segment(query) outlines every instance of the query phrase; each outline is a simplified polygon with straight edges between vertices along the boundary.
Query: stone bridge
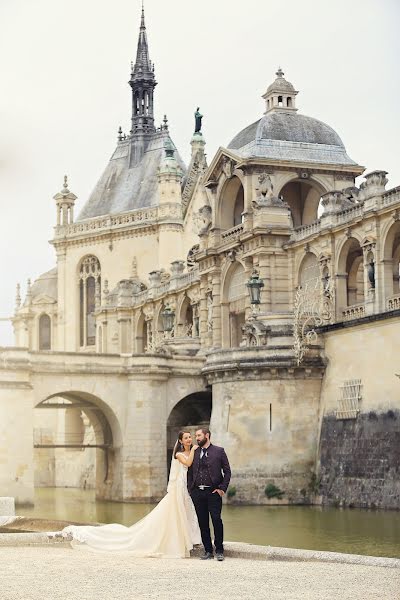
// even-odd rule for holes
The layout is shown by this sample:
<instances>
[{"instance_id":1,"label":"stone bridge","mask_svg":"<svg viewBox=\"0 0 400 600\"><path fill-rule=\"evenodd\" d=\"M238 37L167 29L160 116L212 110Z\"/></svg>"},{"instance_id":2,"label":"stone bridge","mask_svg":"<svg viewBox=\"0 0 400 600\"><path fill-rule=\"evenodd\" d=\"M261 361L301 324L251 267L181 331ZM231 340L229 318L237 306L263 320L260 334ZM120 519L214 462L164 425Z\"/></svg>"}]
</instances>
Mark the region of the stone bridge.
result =
<instances>
[{"instance_id":1,"label":"stone bridge","mask_svg":"<svg viewBox=\"0 0 400 600\"><path fill-rule=\"evenodd\" d=\"M65 353L59 352L31 352L24 348L0 348L0 485L3 495L15 496L17 503L32 503L34 491L34 460L33 419L35 407L54 406L64 398L63 406L79 407L90 420L96 433L96 497L117 500L146 501L157 500L165 493L167 478L167 448L170 456L172 441L180 427L209 422L211 410L211 395L200 372L205 358L183 356L143 355L124 356L109 354Z\"/></svg>"}]
</instances>

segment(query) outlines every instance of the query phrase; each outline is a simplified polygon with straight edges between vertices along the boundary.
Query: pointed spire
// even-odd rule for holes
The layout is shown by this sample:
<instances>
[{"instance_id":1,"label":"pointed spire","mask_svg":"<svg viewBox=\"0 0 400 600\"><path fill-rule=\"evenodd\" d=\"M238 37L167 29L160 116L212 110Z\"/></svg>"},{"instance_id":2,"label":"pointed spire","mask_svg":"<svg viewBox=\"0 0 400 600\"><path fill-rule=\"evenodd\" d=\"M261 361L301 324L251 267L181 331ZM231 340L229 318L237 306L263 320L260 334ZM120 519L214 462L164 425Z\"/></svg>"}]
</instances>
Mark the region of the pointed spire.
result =
<instances>
[{"instance_id":1,"label":"pointed spire","mask_svg":"<svg viewBox=\"0 0 400 600\"><path fill-rule=\"evenodd\" d=\"M146 29L145 22L144 5L142 1L141 21L138 41L136 61L135 65L134 70L138 69L142 69L144 71L148 70L151 71L151 61L149 60L148 45Z\"/></svg>"},{"instance_id":2,"label":"pointed spire","mask_svg":"<svg viewBox=\"0 0 400 600\"><path fill-rule=\"evenodd\" d=\"M20 285L18 282L16 288L15 308L15 312L17 312L21 306L21 290Z\"/></svg>"},{"instance_id":3,"label":"pointed spire","mask_svg":"<svg viewBox=\"0 0 400 600\"><path fill-rule=\"evenodd\" d=\"M132 89L132 119L131 135L155 132L154 121L154 89L157 84L155 80L154 66L150 60L145 22L144 7L142 2L141 20L137 48L136 61L131 67L131 75L129 83Z\"/></svg>"},{"instance_id":4,"label":"pointed spire","mask_svg":"<svg viewBox=\"0 0 400 600\"><path fill-rule=\"evenodd\" d=\"M30 277L29 279L28 277L27 283L27 287L25 301L24 305L30 305L32 300L31 281Z\"/></svg>"}]
</instances>

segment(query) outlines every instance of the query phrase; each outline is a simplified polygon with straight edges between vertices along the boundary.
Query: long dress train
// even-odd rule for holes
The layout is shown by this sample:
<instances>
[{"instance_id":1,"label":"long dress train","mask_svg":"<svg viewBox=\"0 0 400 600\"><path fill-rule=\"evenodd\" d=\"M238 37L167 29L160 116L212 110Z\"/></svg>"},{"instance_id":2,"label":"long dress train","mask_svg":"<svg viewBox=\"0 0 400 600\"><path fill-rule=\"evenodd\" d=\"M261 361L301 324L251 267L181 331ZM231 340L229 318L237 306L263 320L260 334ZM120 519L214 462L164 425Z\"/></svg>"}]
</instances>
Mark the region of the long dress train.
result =
<instances>
[{"instance_id":1,"label":"long dress train","mask_svg":"<svg viewBox=\"0 0 400 600\"><path fill-rule=\"evenodd\" d=\"M166 495L148 515L130 527L126 527L120 524L109 524L101 526L69 526L63 529L61 533L64 537L73 536L72 547L96 551L111 552L115 551L128 552L141 557L155 557L184 558L190 556L190 551L194 545L201 543L201 536L195 509L187 490L187 472L188 468L176 459L172 458L170 476Z\"/></svg>"}]
</instances>

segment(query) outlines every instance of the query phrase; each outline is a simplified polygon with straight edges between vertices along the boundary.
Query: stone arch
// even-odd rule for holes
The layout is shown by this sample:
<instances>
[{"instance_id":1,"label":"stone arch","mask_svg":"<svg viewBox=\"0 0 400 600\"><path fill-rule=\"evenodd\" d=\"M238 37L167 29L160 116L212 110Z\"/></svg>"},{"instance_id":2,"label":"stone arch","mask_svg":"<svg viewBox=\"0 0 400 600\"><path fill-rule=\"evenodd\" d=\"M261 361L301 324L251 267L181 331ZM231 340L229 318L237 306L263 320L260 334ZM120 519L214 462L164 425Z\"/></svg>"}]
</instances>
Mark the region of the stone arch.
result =
<instances>
[{"instance_id":1,"label":"stone arch","mask_svg":"<svg viewBox=\"0 0 400 600\"><path fill-rule=\"evenodd\" d=\"M400 221L394 221L387 229L382 241L384 273L384 286L385 298L400 294Z\"/></svg>"},{"instance_id":2,"label":"stone arch","mask_svg":"<svg viewBox=\"0 0 400 600\"><path fill-rule=\"evenodd\" d=\"M42 450L47 448L51 455L51 449L56 447L64 449L67 453L80 448L87 448L89 452L95 452L95 481L96 497L115 499L121 487L121 451L123 435L119 420L110 406L96 395L80 390L67 390L63 389L46 393L43 398L39 398L40 392L35 385L35 394L36 398L34 406L38 411L49 410L57 411L63 410L65 414L63 422L64 428L63 439L59 437L60 432L55 436L48 431L44 437L35 430L34 441L35 448ZM86 420L94 434L85 440L83 424ZM74 458L79 458L75 451L75 457L72 453L72 463ZM46 435L48 441L46 445Z\"/></svg>"},{"instance_id":3,"label":"stone arch","mask_svg":"<svg viewBox=\"0 0 400 600\"><path fill-rule=\"evenodd\" d=\"M211 418L212 406L212 393L210 389L191 393L177 402L170 412L167 421L167 457L168 473L172 456L172 452L180 430L187 430L194 435L196 429L203 426L209 426Z\"/></svg>"},{"instance_id":4,"label":"stone arch","mask_svg":"<svg viewBox=\"0 0 400 600\"><path fill-rule=\"evenodd\" d=\"M182 298L177 309L177 325L180 331L179 332L181 336L186 337L195 337L194 324L194 313L193 308L191 304L190 298L185 294Z\"/></svg>"},{"instance_id":5,"label":"stone arch","mask_svg":"<svg viewBox=\"0 0 400 600\"><path fill-rule=\"evenodd\" d=\"M221 309L222 341L222 347L238 347L242 340L242 327L245 322L246 299L247 295L245 269L243 264L239 261L235 261L227 269L223 275L221 288L222 292L221 297L222 304Z\"/></svg>"},{"instance_id":6,"label":"stone arch","mask_svg":"<svg viewBox=\"0 0 400 600\"><path fill-rule=\"evenodd\" d=\"M312 178L303 179L297 176L295 176L283 184L278 192L278 196L282 198L289 206L291 211L294 227L310 224L318 219L318 210L320 205L321 197L327 190L319 182Z\"/></svg>"},{"instance_id":7,"label":"stone arch","mask_svg":"<svg viewBox=\"0 0 400 600\"><path fill-rule=\"evenodd\" d=\"M363 251L359 239L352 236L347 239L341 244L341 248L338 252L337 267L337 300L338 310L340 311L349 306L362 303L364 300L364 282Z\"/></svg>"},{"instance_id":8,"label":"stone arch","mask_svg":"<svg viewBox=\"0 0 400 600\"><path fill-rule=\"evenodd\" d=\"M134 335L134 352L139 354L143 354L147 351L148 341L149 336L148 333L149 324L145 317L144 312L140 311L136 319Z\"/></svg>"},{"instance_id":9,"label":"stone arch","mask_svg":"<svg viewBox=\"0 0 400 600\"><path fill-rule=\"evenodd\" d=\"M244 210L244 188L241 180L236 173L235 175L225 181L220 190L218 202L218 208L216 212L217 227L219 227L223 230L226 230L240 224L242 221L241 215Z\"/></svg>"},{"instance_id":10,"label":"stone arch","mask_svg":"<svg viewBox=\"0 0 400 600\"><path fill-rule=\"evenodd\" d=\"M318 259L315 253L311 251L305 252L305 254L300 263L297 274L297 285L303 286L320 278L319 263Z\"/></svg>"}]
</instances>

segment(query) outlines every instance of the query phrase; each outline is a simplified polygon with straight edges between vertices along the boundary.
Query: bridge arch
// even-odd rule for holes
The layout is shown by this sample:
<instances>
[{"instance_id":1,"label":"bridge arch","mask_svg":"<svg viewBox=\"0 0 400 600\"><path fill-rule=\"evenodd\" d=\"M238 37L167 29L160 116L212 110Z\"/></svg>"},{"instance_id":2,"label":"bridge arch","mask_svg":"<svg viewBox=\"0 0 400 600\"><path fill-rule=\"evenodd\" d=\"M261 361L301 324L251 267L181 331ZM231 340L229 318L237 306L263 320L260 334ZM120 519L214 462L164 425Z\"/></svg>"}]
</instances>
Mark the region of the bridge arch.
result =
<instances>
[{"instance_id":1,"label":"bridge arch","mask_svg":"<svg viewBox=\"0 0 400 600\"><path fill-rule=\"evenodd\" d=\"M194 435L195 431L200 427L208 427L211 419L212 405L212 393L210 388L202 391L193 392L187 395L177 402L170 412L167 421L167 466L169 470L173 449L178 436L179 431L186 430Z\"/></svg>"},{"instance_id":2,"label":"bridge arch","mask_svg":"<svg viewBox=\"0 0 400 600\"><path fill-rule=\"evenodd\" d=\"M50 393L34 404L35 412L34 444L36 464L39 470L35 479L38 485L49 485L53 481L54 487L86 487L87 481L89 487L95 487L97 498L116 498L116 491L120 486L120 471L122 439L122 432L119 420L110 405L94 394L86 391L61 389ZM52 410L51 418L41 418L42 409ZM43 464L54 471L50 474L43 472ZM71 478L71 472L75 467L78 471ZM47 425L44 429L40 427L41 420ZM58 478L56 471L58 465L60 473ZM61 418L55 415L62 411Z\"/></svg>"}]
</instances>

